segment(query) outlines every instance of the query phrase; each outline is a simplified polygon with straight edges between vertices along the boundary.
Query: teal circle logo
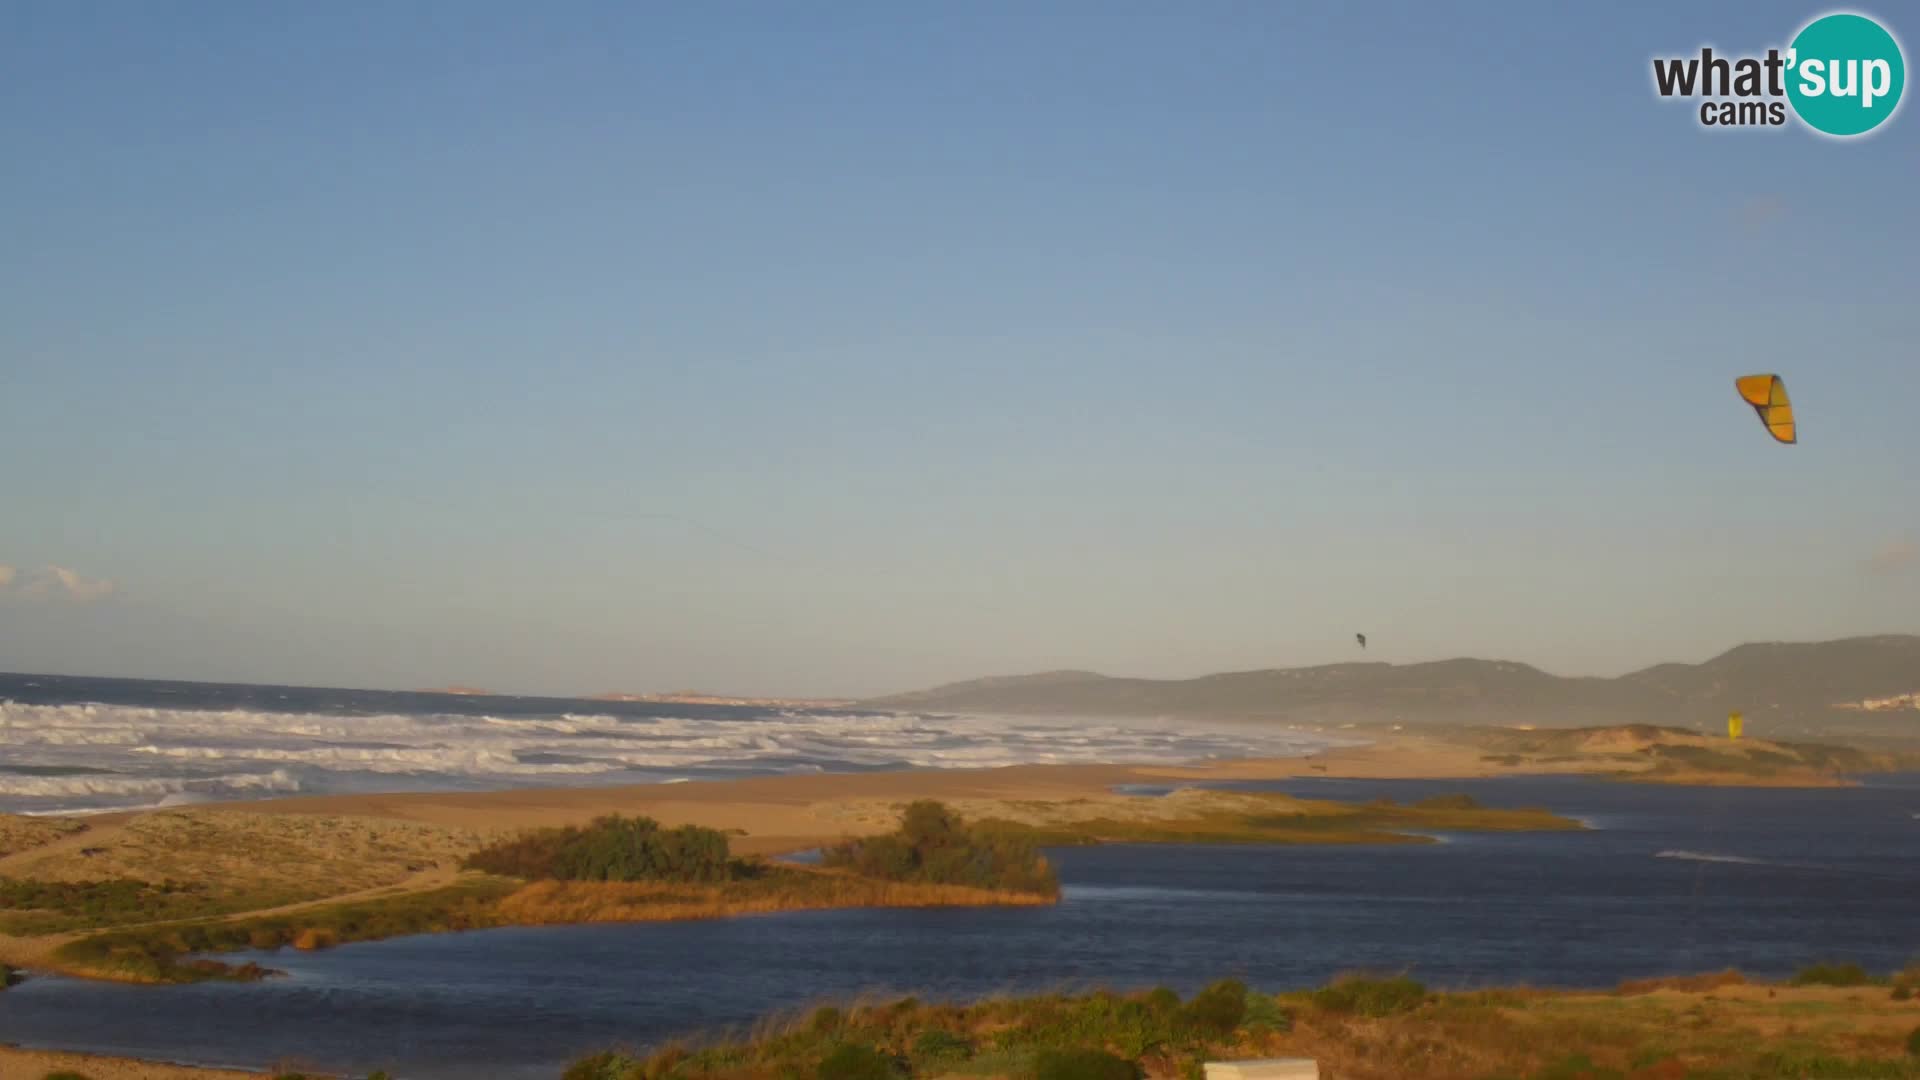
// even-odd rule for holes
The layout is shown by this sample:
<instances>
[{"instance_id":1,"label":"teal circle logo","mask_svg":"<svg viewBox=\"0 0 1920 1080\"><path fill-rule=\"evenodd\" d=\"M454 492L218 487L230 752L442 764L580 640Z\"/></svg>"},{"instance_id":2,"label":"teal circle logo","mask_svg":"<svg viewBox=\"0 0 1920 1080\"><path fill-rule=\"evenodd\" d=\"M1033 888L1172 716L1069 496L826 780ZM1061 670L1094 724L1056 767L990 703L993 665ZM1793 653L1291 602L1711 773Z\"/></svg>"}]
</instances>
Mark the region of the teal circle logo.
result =
<instances>
[{"instance_id":1,"label":"teal circle logo","mask_svg":"<svg viewBox=\"0 0 1920 1080\"><path fill-rule=\"evenodd\" d=\"M1848 137L1866 134L1887 120L1897 109L1904 86L1904 58L1898 43L1886 29L1870 18L1849 12L1823 16L1804 27L1792 41L1788 55L1788 96L1795 113L1812 128L1829 136Z\"/></svg>"}]
</instances>

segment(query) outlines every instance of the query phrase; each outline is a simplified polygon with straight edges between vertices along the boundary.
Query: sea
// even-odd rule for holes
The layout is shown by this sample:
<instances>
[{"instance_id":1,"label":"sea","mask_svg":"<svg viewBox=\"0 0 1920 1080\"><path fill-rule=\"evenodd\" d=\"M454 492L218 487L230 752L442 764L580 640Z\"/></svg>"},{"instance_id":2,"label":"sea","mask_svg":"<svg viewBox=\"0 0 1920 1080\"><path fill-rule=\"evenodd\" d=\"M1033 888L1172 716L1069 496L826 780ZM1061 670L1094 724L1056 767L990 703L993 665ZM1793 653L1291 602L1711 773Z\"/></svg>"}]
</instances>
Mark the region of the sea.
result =
<instances>
[{"instance_id":1,"label":"sea","mask_svg":"<svg viewBox=\"0 0 1920 1080\"><path fill-rule=\"evenodd\" d=\"M986 767L1032 763L1146 763L1303 754L1341 740L1295 729L1087 718L1029 718L845 709L797 709L0 674L0 812L72 814L301 794L412 791L470 791L539 786L593 786L922 768Z\"/></svg>"},{"instance_id":2,"label":"sea","mask_svg":"<svg viewBox=\"0 0 1920 1080\"><path fill-rule=\"evenodd\" d=\"M1344 971L1404 972L1440 988L1517 984L1605 988L1626 979L1731 968L1775 978L1813 961L1848 960L1888 972L1920 955L1920 775L1886 775L1846 789L1780 790L1627 785L1571 776L1437 781L1300 780L1225 785L1341 800L1408 799L1465 792L1488 806L1544 806L1583 822L1577 833L1432 833L1432 844L1376 846L1112 846L1052 850L1065 889L1060 904L1042 908L803 912L694 923L515 928L354 944L317 953L240 954L288 973L261 983L130 987L41 975L0 994L0 1041L216 1065L389 1072L404 1080L556 1080L569 1060L607 1047L643 1048L833 1001L908 995L954 1000L1056 989L1173 987L1185 994L1227 975L1270 990L1315 986ZM382 694L363 702L306 700L279 714L255 700L176 703L10 701L7 747L107 746L94 766L182 788L14 793L13 797L98 804L103 798L222 797L222 778L284 770L301 791L372 782L455 783L398 769L430 758L381 759L388 772L326 756L333 743L378 741L424 755L443 742L452 761L475 762L460 737L492 739L492 767L459 774L458 784L597 782L635 770L658 776L866 768L957 760L1112 760L1116 754L1269 754L1273 744L1148 724L1054 725L992 718L640 708L611 711L571 702L502 707L500 699L423 702L409 713ZM590 754L609 769L597 774L516 773L502 763L568 743L559 724L619 735ZM133 732L138 740L14 743L23 709L66 710L42 734ZM138 746L205 746L218 735L222 759L143 754ZM243 730L222 735L215 721L202 714L233 715ZM177 764L224 761L225 772L192 773ZM374 740L352 734L361 718L387 733ZM1249 740L1298 737L1248 731Z\"/></svg>"}]
</instances>

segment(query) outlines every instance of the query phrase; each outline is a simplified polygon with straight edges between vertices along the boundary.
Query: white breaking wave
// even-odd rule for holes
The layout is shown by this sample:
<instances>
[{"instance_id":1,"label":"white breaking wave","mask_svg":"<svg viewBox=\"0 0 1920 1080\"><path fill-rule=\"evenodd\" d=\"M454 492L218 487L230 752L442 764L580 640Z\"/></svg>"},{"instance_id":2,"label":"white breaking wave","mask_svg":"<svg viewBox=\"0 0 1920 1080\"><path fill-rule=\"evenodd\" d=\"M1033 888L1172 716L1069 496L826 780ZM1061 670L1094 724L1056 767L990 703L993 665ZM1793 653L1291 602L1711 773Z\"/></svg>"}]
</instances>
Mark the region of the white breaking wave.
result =
<instances>
[{"instance_id":1,"label":"white breaking wave","mask_svg":"<svg viewBox=\"0 0 1920 1080\"><path fill-rule=\"evenodd\" d=\"M1756 865L1768 865L1766 860L1744 856L1710 853L1702 853L1683 850L1663 850L1656 853L1655 857L1705 862Z\"/></svg>"},{"instance_id":2,"label":"white breaking wave","mask_svg":"<svg viewBox=\"0 0 1920 1080\"><path fill-rule=\"evenodd\" d=\"M359 716L224 709L178 709L90 704L34 705L0 702L0 811L74 810L149 804L156 797L230 798L299 791L459 788L678 781L723 775L850 771L885 768L977 768L1036 763L1175 763L1234 757L1293 756L1324 748L1334 741L1292 731L1160 721L791 711L695 718L565 713L530 717L389 713Z\"/></svg>"},{"instance_id":3,"label":"white breaking wave","mask_svg":"<svg viewBox=\"0 0 1920 1080\"><path fill-rule=\"evenodd\" d=\"M168 778L94 774L56 777L0 775L0 795L36 797L107 796L145 796L174 795L198 791L210 793L220 788L233 792L292 792L300 790L300 782L283 769L266 773L238 773L202 778Z\"/></svg>"}]
</instances>

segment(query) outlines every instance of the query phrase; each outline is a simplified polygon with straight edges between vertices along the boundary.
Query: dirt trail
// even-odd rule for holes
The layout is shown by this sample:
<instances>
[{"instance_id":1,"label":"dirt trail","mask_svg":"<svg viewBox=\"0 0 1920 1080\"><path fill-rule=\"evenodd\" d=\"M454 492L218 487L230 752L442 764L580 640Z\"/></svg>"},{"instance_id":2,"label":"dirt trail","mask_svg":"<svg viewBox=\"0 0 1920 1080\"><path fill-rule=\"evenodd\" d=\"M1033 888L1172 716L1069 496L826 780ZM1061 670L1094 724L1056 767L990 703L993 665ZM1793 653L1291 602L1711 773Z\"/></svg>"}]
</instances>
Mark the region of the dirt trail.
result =
<instances>
[{"instance_id":1,"label":"dirt trail","mask_svg":"<svg viewBox=\"0 0 1920 1080\"><path fill-rule=\"evenodd\" d=\"M45 843L0 857L0 877L17 876L14 872L16 868L51 857L79 853L91 848L109 846L126 830L123 822L97 825L90 822L87 828Z\"/></svg>"}]
</instances>

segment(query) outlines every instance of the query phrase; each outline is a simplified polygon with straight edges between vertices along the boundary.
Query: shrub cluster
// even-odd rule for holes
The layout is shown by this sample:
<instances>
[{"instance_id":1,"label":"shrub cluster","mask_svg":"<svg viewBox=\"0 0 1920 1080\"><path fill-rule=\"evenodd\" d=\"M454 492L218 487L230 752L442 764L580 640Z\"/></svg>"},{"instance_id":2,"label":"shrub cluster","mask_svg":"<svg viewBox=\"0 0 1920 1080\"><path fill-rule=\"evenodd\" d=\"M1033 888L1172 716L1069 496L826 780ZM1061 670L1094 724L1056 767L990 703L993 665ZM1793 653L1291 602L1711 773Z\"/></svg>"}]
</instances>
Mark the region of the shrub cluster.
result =
<instances>
[{"instance_id":1,"label":"shrub cluster","mask_svg":"<svg viewBox=\"0 0 1920 1080\"><path fill-rule=\"evenodd\" d=\"M1055 874L1031 838L1011 832L991 832L968 826L957 813L936 800L920 800L907 806L899 829L890 834L847 841L824 851L822 864L885 880L970 886L975 888L1057 895L1060 888Z\"/></svg>"},{"instance_id":2,"label":"shrub cluster","mask_svg":"<svg viewBox=\"0 0 1920 1080\"><path fill-rule=\"evenodd\" d=\"M1137 1063L1102 1050L1081 1048L1043 1051L1036 1056L1034 1064L1034 1080L1138 1080L1143 1074Z\"/></svg>"},{"instance_id":3,"label":"shrub cluster","mask_svg":"<svg viewBox=\"0 0 1920 1080\"><path fill-rule=\"evenodd\" d=\"M854 1044L844 1044L837 1047L822 1060L816 1071L817 1080L898 1080L905 1072L894 1059L869 1046Z\"/></svg>"},{"instance_id":4,"label":"shrub cluster","mask_svg":"<svg viewBox=\"0 0 1920 1080\"><path fill-rule=\"evenodd\" d=\"M1801 968L1791 979L1791 985L1798 986L1820 985L1840 987L1851 987L1867 985L1873 979L1858 963L1818 963Z\"/></svg>"},{"instance_id":5,"label":"shrub cluster","mask_svg":"<svg viewBox=\"0 0 1920 1080\"><path fill-rule=\"evenodd\" d=\"M1312 998L1314 1005L1325 1011L1371 1017L1383 1017L1413 1010L1425 1002L1427 994L1424 985L1408 977L1376 978L1349 976L1337 980L1330 985L1314 992Z\"/></svg>"},{"instance_id":6,"label":"shrub cluster","mask_svg":"<svg viewBox=\"0 0 1920 1080\"><path fill-rule=\"evenodd\" d=\"M463 864L469 869L532 880L552 879L585 881L710 883L728 881L736 872L725 833L693 825L664 830L653 818L612 816L601 817L585 827L541 828L489 846L470 855Z\"/></svg>"},{"instance_id":7,"label":"shrub cluster","mask_svg":"<svg viewBox=\"0 0 1920 1080\"><path fill-rule=\"evenodd\" d=\"M887 1004L819 1008L779 1026L763 1025L751 1040L717 1042L694 1049L672 1046L643 1059L614 1052L579 1060L566 1072L564 1080L894 1080L959 1074L1020 1080L1141 1080L1142 1075L1169 1076L1197 1071L1201 1062L1226 1054L1244 1056L1269 1049L1271 1036L1292 1026L1290 1014L1271 996L1252 992L1235 979L1209 985L1185 1003L1171 988L1126 995L1103 991L1082 995L1052 994L1020 999L992 999L968 1005L926 1003L910 998Z\"/></svg>"}]
</instances>

